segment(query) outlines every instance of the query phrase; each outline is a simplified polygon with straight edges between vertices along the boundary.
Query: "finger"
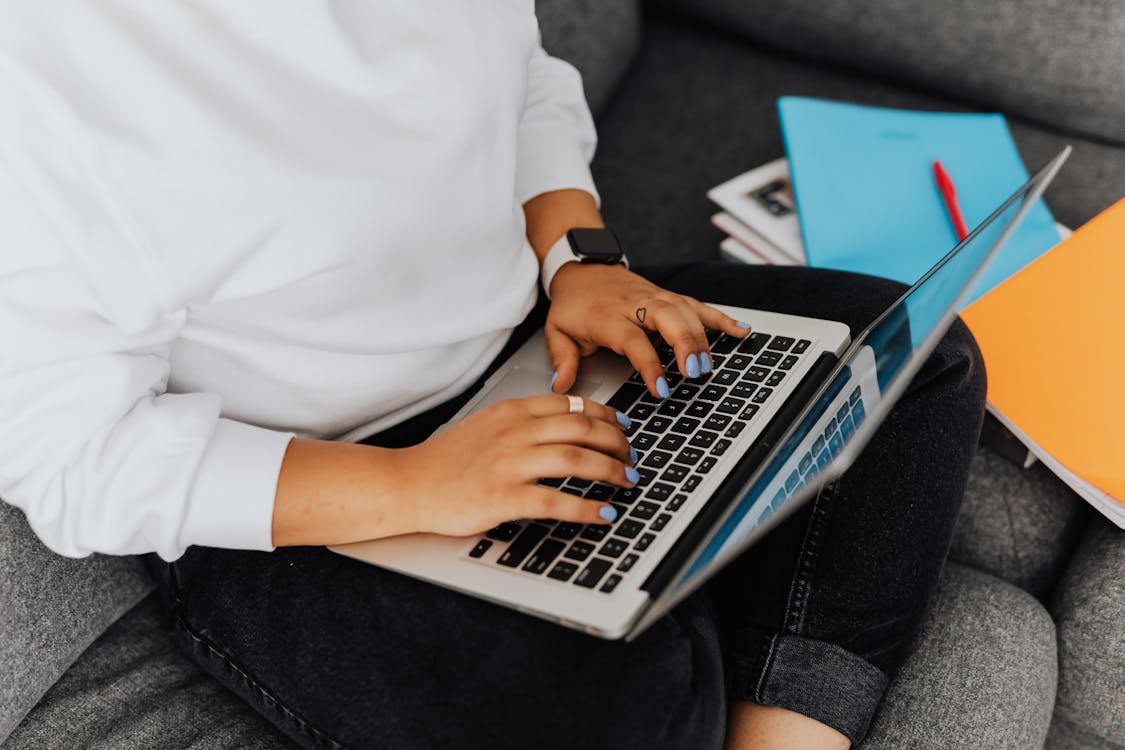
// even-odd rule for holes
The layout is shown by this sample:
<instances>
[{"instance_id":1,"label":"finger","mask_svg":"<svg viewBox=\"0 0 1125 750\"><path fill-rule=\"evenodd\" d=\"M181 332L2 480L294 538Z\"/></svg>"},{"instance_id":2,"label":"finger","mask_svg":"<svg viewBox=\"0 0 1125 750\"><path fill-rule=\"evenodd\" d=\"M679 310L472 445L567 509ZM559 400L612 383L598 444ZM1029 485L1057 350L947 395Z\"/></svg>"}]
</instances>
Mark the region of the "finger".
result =
<instances>
[{"instance_id":1,"label":"finger","mask_svg":"<svg viewBox=\"0 0 1125 750\"><path fill-rule=\"evenodd\" d=\"M529 486L514 493L510 513L511 518L550 518L566 521L595 524L605 524L617 519L617 510L612 504L589 500L558 491L536 486Z\"/></svg>"},{"instance_id":2,"label":"finger","mask_svg":"<svg viewBox=\"0 0 1125 750\"><path fill-rule=\"evenodd\" d=\"M707 352L709 361L709 350L702 326L697 323L694 328L685 317L684 312L675 302L661 299L653 299L647 303L646 312L642 325L645 329L657 332L674 349L680 372L692 378L699 377L702 371L703 361L701 355ZM643 317L637 314L638 321ZM691 314L690 308L685 311Z\"/></svg>"},{"instance_id":3,"label":"finger","mask_svg":"<svg viewBox=\"0 0 1125 750\"><path fill-rule=\"evenodd\" d=\"M625 320L620 320L619 324L612 326L607 333L606 339L601 342L605 346L626 357L642 377L650 393L660 398L667 398L670 394L668 383L662 366L653 344L641 328Z\"/></svg>"},{"instance_id":4,"label":"finger","mask_svg":"<svg viewBox=\"0 0 1125 750\"><path fill-rule=\"evenodd\" d=\"M513 468L517 467L521 479L536 480L543 477L562 477L573 476L594 481L611 483L620 486L631 487L640 479L637 470L623 461L595 450L576 445L551 444L532 447L519 453L518 462L513 462Z\"/></svg>"},{"instance_id":5,"label":"finger","mask_svg":"<svg viewBox=\"0 0 1125 750\"><path fill-rule=\"evenodd\" d=\"M580 360L580 352L577 343L569 336L554 326L548 325L545 330L545 337L554 372L549 390L555 393L564 394L572 387L576 379Z\"/></svg>"},{"instance_id":6,"label":"finger","mask_svg":"<svg viewBox=\"0 0 1125 750\"><path fill-rule=\"evenodd\" d=\"M578 445L595 450L629 464L635 463L635 454L623 432L617 427L598 419L594 419L584 414L568 414L546 417L535 420L529 425L529 441L537 445L558 444L569 444Z\"/></svg>"},{"instance_id":7,"label":"finger","mask_svg":"<svg viewBox=\"0 0 1125 750\"><path fill-rule=\"evenodd\" d=\"M692 298L685 298L706 327L723 332L736 337L741 338L752 332L750 324L739 321L717 309Z\"/></svg>"},{"instance_id":8,"label":"finger","mask_svg":"<svg viewBox=\"0 0 1125 750\"><path fill-rule=\"evenodd\" d=\"M569 397L559 394L528 397L520 400L528 414L535 417L544 417L571 414L571 403ZM604 422L622 427L628 426L629 421L627 416L610 407L590 399L582 399L582 414Z\"/></svg>"},{"instance_id":9,"label":"finger","mask_svg":"<svg viewBox=\"0 0 1125 750\"><path fill-rule=\"evenodd\" d=\"M703 324L686 297L678 297L671 305L683 323L684 328L691 341L690 346L682 347L686 352L681 352L681 347L674 346L681 373L684 373L693 378L710 373L713 368L710 347ZM694 354L695 358L690 357Z\"/></svg>"}]
</instances>

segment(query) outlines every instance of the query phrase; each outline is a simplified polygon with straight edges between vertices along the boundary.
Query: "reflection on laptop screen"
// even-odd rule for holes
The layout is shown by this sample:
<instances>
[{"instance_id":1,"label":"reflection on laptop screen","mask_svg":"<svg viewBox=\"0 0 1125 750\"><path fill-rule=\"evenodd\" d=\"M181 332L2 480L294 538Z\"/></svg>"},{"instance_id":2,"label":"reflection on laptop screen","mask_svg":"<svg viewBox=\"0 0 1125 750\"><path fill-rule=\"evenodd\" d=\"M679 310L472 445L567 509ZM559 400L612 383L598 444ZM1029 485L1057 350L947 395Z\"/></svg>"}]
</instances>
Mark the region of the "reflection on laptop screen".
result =
<instances>
[{"instance_id":1,"label":"reflection on laptop screen","mask_svg":"<svg viewBox=\"0 0 1125 750\"><path fill-rule=\"evenodd\" d=\"M852 344L828 384L756 474L744 494L710 534L670 590L670 598L695 583L703 575L726 563L774 524L766 521L789 511L825 483L842 474L869 439L891 405L946 330L958 305L969 297L974 281L1041 192L1042 185L1061 163L1060 157L1032 179L870 326Z\"/></svg>"}]
</instances>

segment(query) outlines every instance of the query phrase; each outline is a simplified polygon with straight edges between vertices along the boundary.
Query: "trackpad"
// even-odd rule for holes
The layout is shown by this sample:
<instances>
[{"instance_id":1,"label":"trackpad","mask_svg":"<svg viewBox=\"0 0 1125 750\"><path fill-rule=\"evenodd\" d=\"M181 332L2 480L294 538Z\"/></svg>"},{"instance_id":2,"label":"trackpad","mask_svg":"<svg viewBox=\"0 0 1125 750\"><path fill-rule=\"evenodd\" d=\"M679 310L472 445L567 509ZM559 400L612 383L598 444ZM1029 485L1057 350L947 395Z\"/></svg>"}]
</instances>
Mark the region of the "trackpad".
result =
<instances>
[{"instance_id":1,"label":"trackpad","mask_svg":"<svg viewBox=\"0 0 1125 750\"><path fill-rule=\"evenodd\" d=\"M552 373L537 368L517 366L510 370L483 396L473 409L474 412L490 404L501 400L547 394L550 393L549 386ZM601 383L594 380L579 378L568 393L588 398L599 388Z\"/></svg>"}]
</instances>

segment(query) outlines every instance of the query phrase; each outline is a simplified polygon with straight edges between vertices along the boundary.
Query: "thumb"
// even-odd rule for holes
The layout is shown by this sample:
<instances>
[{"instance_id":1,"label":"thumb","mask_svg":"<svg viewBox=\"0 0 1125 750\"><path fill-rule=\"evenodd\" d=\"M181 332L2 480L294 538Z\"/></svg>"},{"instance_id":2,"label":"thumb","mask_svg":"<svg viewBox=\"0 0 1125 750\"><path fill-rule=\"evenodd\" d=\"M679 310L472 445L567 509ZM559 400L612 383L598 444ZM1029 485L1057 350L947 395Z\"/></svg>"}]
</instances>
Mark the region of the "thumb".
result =
<instances>
[{"instance_id":1,"label":"thumb","mask_svg":"<svg viewBox=\"0 0 1125 750\"><path fill-rule=\"evenodd\" d=\"M555 373L551 383L550 390L555 393L566 393L573 385L576 379L580 358L580 352L577 343L568 335L552 326L548 326L545 332L546 343Z\"/></svg>"}]
</instances>

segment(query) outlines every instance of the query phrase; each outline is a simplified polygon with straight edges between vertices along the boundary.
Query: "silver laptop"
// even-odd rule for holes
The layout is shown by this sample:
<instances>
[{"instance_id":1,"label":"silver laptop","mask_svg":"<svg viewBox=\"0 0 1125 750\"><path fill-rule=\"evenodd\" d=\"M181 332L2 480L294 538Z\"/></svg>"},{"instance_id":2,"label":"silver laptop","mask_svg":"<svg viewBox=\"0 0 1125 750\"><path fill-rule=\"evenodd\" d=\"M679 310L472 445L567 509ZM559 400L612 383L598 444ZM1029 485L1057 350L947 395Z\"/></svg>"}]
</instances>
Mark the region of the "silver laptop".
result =
<instances>
[{"instance_id":1,"label":"silver laptop","mask_svg":"<svg viewBox=\"0 0 1125 750\"><path fill-rule=\"evenodd\" d=\"M1070 153L1067 147L852 341L843 323L720 305L716 307L751 325L753 333L743 340L716 333L710 335L714 368L708 376L687 380L677 370L671 348L660 347L672 395L666 400L651 397L626 359L603 351L584 361L573 393L607 403L631 416L630 441L638 452L641 481L632 489L571 478L547 478L543 483L573 494L615 503L620 514L611 525L583 525L544 519L515 519L478 536L463 538L416 534L332 547L336 552L606 638L633 638L850 466L954 318L984 268L1016 228ZM451 423L494 401L544 393L552 370L541 331L507 359Z\"/></svg>"}]
</instances>

